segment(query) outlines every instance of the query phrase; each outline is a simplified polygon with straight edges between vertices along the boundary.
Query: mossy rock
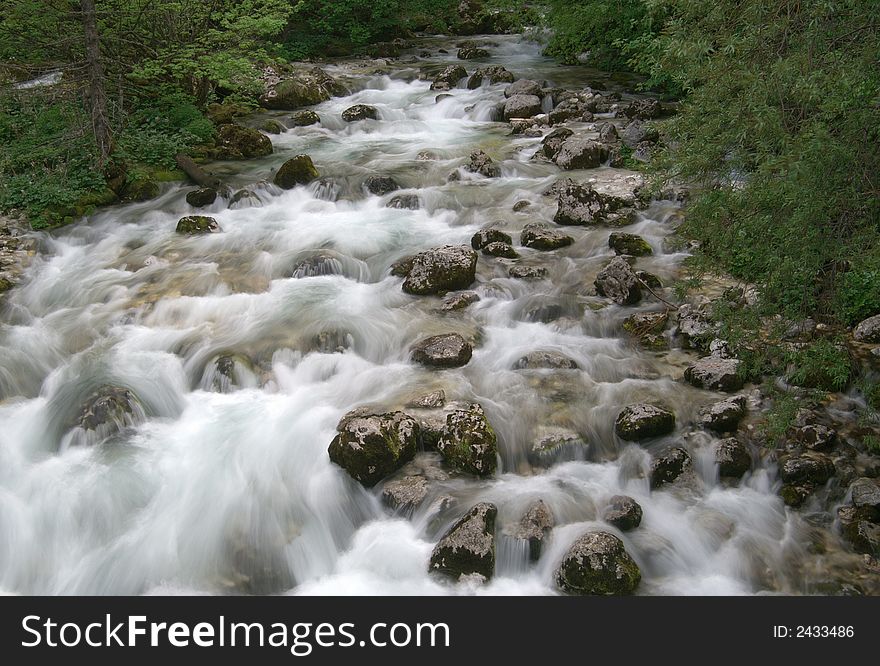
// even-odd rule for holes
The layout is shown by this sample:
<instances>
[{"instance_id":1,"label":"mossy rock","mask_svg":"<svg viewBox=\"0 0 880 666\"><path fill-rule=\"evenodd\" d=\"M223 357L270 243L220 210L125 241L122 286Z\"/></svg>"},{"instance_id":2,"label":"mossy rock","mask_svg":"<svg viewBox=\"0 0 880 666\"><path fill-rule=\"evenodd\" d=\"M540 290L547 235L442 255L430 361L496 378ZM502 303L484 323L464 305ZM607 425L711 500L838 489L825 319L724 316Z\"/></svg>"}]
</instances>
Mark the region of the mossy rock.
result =
<instances>
[{"instance_id":1,"label":"mossy rock","mask_svg":"<svg viewBox=\"0 0 880 666\"><path fill-rule=\"evenodd\" d=\"M366 487L372 487L379 481L397 470L414 457L417 449L420 436L420 426L413 418L401 412L378 415L359 415L344 418L340 426L340 431L330 444L328 452L331 461L346 470L349 475Z\"/></svg>"},{"instance_id":2,"label":"mossy rock","mask_svg":"<svg viewBox=\"0 0 880 666\"><path fill-rule=\"evenodd\" d=\"M279 121L274 119L268 119L262 123L261 128L264 131L271 134L280 134L286 131L287 128Z\"/></svg>"},{"instance_id":3,"label":"mossy rock","mask_svg":"<svg viewBox=\"0 0 880 666\"><path fill-rule=\"evenodd\" d=\"M637 403L626 407L619 413L615 422L615 432L623 440L634 441L661 436L671 433L675 427L675 415L668 410L646 403Z\"/></svg>"},{"instance_id":4,"label":"mossy rock","mask_svg":"<svg viewBox=\"0 0 880 666\"><path fill-rule=\"evenodd\" d=\"M197 215L187 216L180 219L176 228L177 233L188 235L198 235L221 232L221 229L217 221L213 217Z\"/></svg>"},{"instance_id":5,"label":"mossy rock","mask_svg":"<svg viewBox=\"0 0 880 666\"><path fill-rule=\"evenodd\" d=\"M632 593L641 581L641 574L638 566L626 550L622 541L612 533L601 531L585 533L571 546L557 569L556 576L556 584L561 590L570 594L587 595L623 595Z\"/></svg>"},{"instance_id":6,"label":"mossy rock","mask_svg":"<svg viewBox=\"0 0 880 666\"><path fill-rule=\"evenodd\" d=\"M278 170L275 175L273 181L275 184L283 189L291 189L297 185L308 184L319 177L319 173L315 167L310 156L306 155L297 155L284 163Z\"/></svg>"},{"instance_id":7,"label":"mossy rock","mask_svg":"<svg viewBox=\"0 0 880 666\"><path fill-rule=\"evenodd\" d=\"M487 476L493 474L497 467L497 440L495 432L489 423L481 406L477 404L471 404L467 409L454 411L447 416L446 426L437 446L446 463L456 469L479 476Z\"/></svg>"},{"instance_id":8,"label":"mossy rock","mask_svg":"<svg viewBox=\"0 0 880 666\"><path fill-rule=\"evenodd\" d=\"M219 159L248 159L262 157L272 154L273 150L271 141L267 136L257 130L232 124L221 125L218 132L218 149L214 155Z\"/></svg>"},{"instance_id":9,"label":"mossy rock","mask_svg":"<svg viewBox=\"0 0 880 666\"><path fill-rule=\"evenodd\" d=\"M160 193L160 186L155 180L148 178L136 178L127 184L124 190L122 200L129 202L137 202L146 201L157 197Z\"/></svg>"},{"instance_id":10,"label":"mossy rock","mask_svg":"<svg viewBox=\"0 0 880 666\"><path fill-rule=\"evenodd\" d=\"M223 125L231 123L237 117L248 115L253 109L246 105L238 103L216 103L208 105L206 110L206 114L211 121L217 125Z\"/></svg>"},{"instance_id":11,"label":"mossy rock","mask_svg":"<svg viewBox=\"0 0 880 666\"><path fill-rule=\"evenodd\" d=\"M648 242L639 235L619 232L614 232L610 234L608 244L610 248L614 250L616 254L622 255L641 256L648 256L654 253Z\"/></svg>"}]
</instances>

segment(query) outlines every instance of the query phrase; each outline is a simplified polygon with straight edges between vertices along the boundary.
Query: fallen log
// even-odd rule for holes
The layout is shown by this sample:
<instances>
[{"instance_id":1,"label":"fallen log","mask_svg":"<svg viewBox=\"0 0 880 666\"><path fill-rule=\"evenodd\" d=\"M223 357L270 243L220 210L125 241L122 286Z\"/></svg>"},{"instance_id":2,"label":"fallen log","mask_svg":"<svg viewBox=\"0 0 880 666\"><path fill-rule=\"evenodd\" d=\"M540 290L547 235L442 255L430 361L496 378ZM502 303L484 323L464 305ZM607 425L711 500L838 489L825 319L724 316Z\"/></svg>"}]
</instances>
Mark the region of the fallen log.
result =
<instances>
[{"instance_id":1,"label":"fallen log","mask_svg":"<svg viewBox=\"0 0 880 666\"><path fill-rule=\"evenodd\" d=\"M210 187L215 189L219 189L221 185L220 179L208 173L195 163L193 159L187 155L183 154L178 154L175 158L176 163L179 168L186 173L189 178L195 183L202 187Z\"/></svg>"}]
</instances>

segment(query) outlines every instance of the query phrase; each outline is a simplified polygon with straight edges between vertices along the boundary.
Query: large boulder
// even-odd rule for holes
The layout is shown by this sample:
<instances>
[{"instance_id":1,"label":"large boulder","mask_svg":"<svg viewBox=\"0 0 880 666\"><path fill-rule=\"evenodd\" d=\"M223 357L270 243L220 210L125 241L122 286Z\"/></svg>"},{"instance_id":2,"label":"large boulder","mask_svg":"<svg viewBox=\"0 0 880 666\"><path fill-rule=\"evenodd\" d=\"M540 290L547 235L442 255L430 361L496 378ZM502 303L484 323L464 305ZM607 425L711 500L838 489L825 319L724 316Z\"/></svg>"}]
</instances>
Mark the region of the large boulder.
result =
<instances>
[{"instance_id":1,"label":"large boulder","mask_svg":"<svg viewBox=\"0 0 880 666\"><path fill-rule=\"evenodd\" d=\"M849 491L851 502L859 518L868 520L874 522L880 521L880 486L877 479L865 478L864 477L855 480L851 485Z\"/></svg>"},{"instance_id":2,"label":"large boulder","mask_svg":"<svg viewBox=\"0 0 880 666\"><path fill-rule=\"evenodd\" d=\"M232 124L226 124L219 127L217 142L219 151L215 156L221 159L247 159L261 157L272 154L273 150L271 141L266 135L255 129Z\"/></svg>"},{"instance_id":3,"label":"large boulder","mask_svg":"<svg viewBox=\"0 0 880 666\"><path fill-rule=\"evenodd\" d=\"M652 489L656 489L665 484L672 483L687 470L691 467L691 457L685 449L678 447L673 447L652 461L650 472L650 484Z\"/></svg>"},{"instance_id":4,"label":"large boulder","mask_svg":"<svg viewBox=\"0 0 880 666\"><path fill-rule=\"evenodd\" d=\"M331 461L343 468L353 478L366 487L371 487L383 478L397 470L414 457L417 449L420 435L419 424L415 419L401 412L377 415L357 415L344 418L340 425L340 431L332 441L328 450Z\"/></svg>"},{"instance_id":5,"label":"large boulder","mask_svg":"<svg viewBox=\"0 0 880 666\"><path fill-rule=\"evenodd\" d=\"M495 567L495 523L497 515L497 509L495 505L487 503L479 503L449 529L433 549L430 560L430 571L439 573L457 581L462 577L479 576L488 581L493 575Z\"/></svg>"},{"instance_id":6,"label":"large boulder","mask_svg":"<svg viewBox=\"0 0 880 666\"><path fill-rule=\"evenodd\" d=\"M260 98L260 105L269 109L290 110L317 104L330 99L334 95L344 92L343 86L325 72L318 68L298 70L285 79L280 81Z\"/></svg>"},{"instance_id":7,"label":"large boulder","mask_svg":"<svg viewBox=\"0 0 880 666\"><path fill-rule=\"evenodd\" d=\"M513 118L529 118L540 113L542 109L540 97L533 95L525 95L519 94L513 96L506 100L503 109L503 116L505 120L509 120Z\"/></svg>"},{"instance_id":8,"label":"large boulder","mask_svg":"<svg viewBox=\"0 0 880 666\"><path fill-rule=\"evenodd\" d=\"M671 433L675 427L675 414L661 407L647 403L638 403L629 405L620 411L615 421L615 432L622 439L630 441L638 441Z\"/></svg>"},{"instance_id":9,"label":"large boulder","mask_svg":"<svg viewBox=\"0 0 880 666\"><path fill-rule=\"evenodd\" d=\"M735 430L746 412L746 396L737 395L714 403L700 410L700 422L705 428L717 432L730 432Z\"/></svg>"},{"instance_id":10,"label":"large boulder","mask_svg":"<svg viewBox=\"0 0 880 666\"><path fill-rule=\"evenodd\" d=\"M504 94L507 99L518 95L541 96L543 91L542 85L537 81L526 79L519 79L505 89Z\"/></svg>"},{"instance_id":11,"label":"large boulder","mask_svg":"<svg viewBox=\"0 0 880 666\"><path fill-rule=\"evenodd\" d=\"M447 415L446 425L436 447L446 463L455 469L479 476L488 476L495 472L497 465L497 438L481 406L475 403L464 409L455 410Z\"/></svg>"},{"instance_id":12,"label":"large boulder","mask_svg":"<svg viewBox=\"0 0 880 666\"><path fill-rule=\"evenodd\" d=\"M221 231L220 226L215 218L207 216L195 215L183 217L179 220L175 231L180 234L191 235L199 235L213 233L217 233Z\"/></svg>"},{"instance_id":13,"label":"large boulder","mask_svg":"<svg viewBox=\"0 0 880 666\"><path fill-rule=\"evenodd\" d=\"M785 484L794 485L801 484L822 485L832 477L835 471L835 467L831 459L824 455L819 453L810 452L799 455L792 455L782 459L779 470L780 476Z\"/></svg>"},{"instance_id":14,"label":"large boulder","mask_svg":"<svg viewBox=\"0 0 880 666\"><path fill-rule=\"evenodd\" d=\"M448 291L467 289L474 282L476 273L477 253L466 246L456 246L448 245L422 252L415 256L402 287L405 292L416 295L425 295L438 294Z\"/></svg>"},{"instance_id":15,"label":"large boulder","mask_svg":"<svg viewBox=\"0 0 880 666\"><path fill-rule=\"evenodd\" d=\"M555 184L554 192L556 192L558 208L553 221L560 225L573 226L593 225L603 221L605 212L605 206L599 194L588 184L579 184L568 178Z\"/></svg>"},{"instance_id":16,"label":"large boulder","mask_svg":"<svg viewBox=\"0 0 880 666\"><path fill-rule=\"evenodd\" d=\"M565 143L574 133L571 129L564 127L560 127L553 130L544 137L541 142L542 147L541 152L546 159L554 160L562 147Z\"/></svg>"},{"instance_id":17,"label":"large boulder","mask_svg":"<svg viewBox=\"0 0 880 666\"><path fill-rule=\"evenodd\" d=\"M446 67L434 80L430 87L433 90L447 90L456 86L459 81L467 76L467 71L460 65L454 64Z\"/></svg>"},{"instance_id":18,"label":"large boulder","mask_svg":"<svg viewBox=\"0 0 880 666\"><path fill-rule=\"evenodd\" d=\"M623 257L615 257L607 266L600 271L594 282L598 294L610 299L619 305L632 305L638 303L642 297L640 280L627 262Z\"/></svg>"},{"instance_id":19,"label":"large boulder","mask_svg":"<svg viewBox=\"0 0 880 666\"><path fill-rule=\"evenodd\" d=\"M531 223L525 225L521 233L520 240L521 245L537 250L548 251L557 249L571 245L575 241L572 237L550 228L546 225L539 223Z\"/></svg>"},{"instance_id":20,"label":"large boulder","mask_svg":"<svg viewBox=\"0 0 880 666\"><path fill-rule=\"evenodd\" d=\"M608 151L605 145L590 139L571 137L562 144L555 157L556 164L561 168L567 170L596 168L600 166L603 160L607 158Z\"/></svg>"},{"instance_id":21,"label":"large boulder","mask_svg":"<svg viewBox=\"0 0 880 666\"><path fill-rule=\"evenodd\" d=\"M653 254L653 250L649 243L641 236L634 234L619 232L614 232L609 235L608 245L612 249L619 255L627 255L639 257Z\"/></svg>"},{"instance_id":22,"label":"large boulder","mask_svg":"<svg viewBox=\"0 0 880 666\"><path fill-rule=\"evenodd\" d=\"M601 531L585 533L575 541L565 555L556 572L556 584L563 591L571 594L590 595L620 595L633 593L642 578L638 566L626 550L622 541L612 533Z\"/></svg>"},{"instance_id":23,"label":"large boulder","mask_svg":"<svg viewBox=\"0 0 880 666\"><path fill-rule=\"evenodd\" d=\"M738 371L741 363L738 359L724 358L716 356L710 356L699 359L684 371L684 379L697 388L729 392L737 391L743 387L743 380Z\"/></svg>"},{"instance_id":24,"label":"large boulder","mask_svg":"<svg viewBox=\"0 0 880 666\"><path fill-rule=\"evenodd\" d=\"M431 367L449 368L454 367L460 367L467 364L470 360L472 355L472 347L461 335L453 333L429 337L415 344L411 349L411 358L416 362Z\"/></svg>"},{"instance_id":25,"label":"large boulder","mask_svg":"<svg viewBox=\"0 0 880 666\"><path fill-rule=\"evenodd\" d=\"M735 438L727 438L718 442L715 447L715 461L719 468L719 473L722 478L733 478L738 479L751 469L752 460L747 447Z\"/></svg>"},{"instance_id":26,"label":"large boulder","mask_svg":"<svg viewBox=\"0 0 880 666\"><path fill-rule=\"evenodd\" d=\"M628 496L616 495L611 498L603 513L603 520L623 531L628 531L634 529L640 525L643 515L643 511L640 505L632 498Z\"/></svg>"},{"instance_id":27,"label":"large boulder","mask_svg":"<svg viewBox=\"0 0 880 666\"><path fill-rule=\"evenodd\" d=\"M467 80L467 87L472 90L481 86L484 80L488 80L490 84L494 84L506 82L513 82L514 78L513 74L500 65L493 65L477 69L473 75Z\"/></svg>"},{"instance_id":28,"label":"large boulder","mask_svg":"<svg viewBox=\"0 0 880 666\"><path fill-rule=\"evenodd\" d=\"M534 562L539 559L545 542L555 523L554 515L543 501L539 499L531 504L513 531L513 538L527 542L530 560Z\"/></svg>"},{"instance_id":29,"label":"large boulder","mask_svg":"<svg viewBox=\"0 0 880 666\"><path fill-rule=\"evenodd\" d=\"M297 185L307 184L318 178L319 174L312 161L310 156L306 155L298 155L286 161L279 169L274 176L273 182L283 189L291 189Z\"/></svg>"},{"instance_id":30,"label":"large boulder","mask_svg":"<svg viewBox=\"0 0 880 666\"><path fill-rule=\"evenodd\" d=\"M880 343L880 313L862 321L856 325L853 331L853 336L856 341L870 343Z\"/></svg>"},{"instance_id":31,"label":"large boulder","mask_svg":"<svg viewBox=\"0 0 880 666\"><path fill-rule=\"evenodd\" d=\"M369 119L378 119L378 111L374 106L363 104L357 104L347 108L341 114L342 119L346 122L352 122Z\"/></svg>"}]
</instances>

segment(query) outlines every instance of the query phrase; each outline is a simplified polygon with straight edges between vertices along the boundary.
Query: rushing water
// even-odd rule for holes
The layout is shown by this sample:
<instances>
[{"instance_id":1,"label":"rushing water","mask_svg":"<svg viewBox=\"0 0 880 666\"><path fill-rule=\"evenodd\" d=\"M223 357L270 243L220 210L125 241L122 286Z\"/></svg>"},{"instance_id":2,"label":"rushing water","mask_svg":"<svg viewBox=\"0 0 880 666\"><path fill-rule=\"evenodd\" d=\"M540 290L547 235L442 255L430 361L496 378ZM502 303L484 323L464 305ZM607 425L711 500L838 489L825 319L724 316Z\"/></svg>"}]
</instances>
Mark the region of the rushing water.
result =
<instances>
[{"instance_id":1,"label":"rushing water","mask_svg":"<svg viewBox=\"0 0 880 666\"><path fill-rule=\"evenodd\" d=\"M358 92L315 107L324 122L272 137L276 152L263 160L216 165L234 185L248 185L255 195L231 208L221 198L204 212L217 218L224 233L191 238L175 234L177 218L193 211L183 200L190 187L173 184L155 201L110 208L41 240L45 251L30 269L26 283L6 298L0 340L0 589L14 593L61 594L280 592L311 594L554 594L553 571L569 544L585 529L602 526L601 509L614 493L632 495L645 509L641 528L620 536L643 571L642 594L745 594L766 591L805 592L799 573L807 556L804 524L777 498L775 469L759 467L736 485L720 483L710 457L712 439L703 433L686 437L698 471L690 483L651 492L643 475L649 452L616 439L612 425L618 409L631 402L657 398L676 410L680 430L650 450L678 441L700 406L718 397L680 382L687 355L647 353L619 336L620 322L635 309L607 306L591 292L592 280L611 255L606 228L567 228L576 244L550 254L520 248L524 264L546 265L549 279L528 281L507 278L507 261L480 256L476 286L482 300L460 312L439 312L439 299L407 296L388 267L402 256L445 243L466 243L479 228L493 222L516 238L524 223L552 219L554 204L539 194L561 175L556 166L530 160L541 139L508 136L508 126L489 121L504 85L460 90L438 103L417 68L455 58L436 54L431 59L393 65L384 75L340 68ZM502 457L498 475L486 481L446 474L429 453L415 460L433 476L429 497L411 518L394 517L379 501L380 488L366 491L328 460L327 447L344 412L365 404L391 410L440 387L450 400L479 401L497 430ZM428 556L439 535L476 500L499 506L498 575L484 587L454 586L427 575ZM109 441L85 447L69 429L83 402L99 385L124 385L139 398L144 417ZM545 78L559 85L610 84L588 69L558 67L519 37L496 37L489 62L503 64L519 76ZM429 371L408 361L409 345L428 334L454 331L478 339L472 361L461 370ZM663 202L653 204L628 231L644 235L656 252L638 264L669 283L684 256L663 251L676 209ZM541 560L530 567L525 550L503 535L537 497L549 505L558 522ZM527 455L535 438L559 430L578 433L587 444L549 470L531 466ZM308 152L326 180L285 192L265 182L284 159ZM391 175L422 200L418 211L385 208L388 197L367 196L359 184L370 174ZM512 371L516 359L536 349L561 351L578 362L579 371ZM477 147L501 163L502 178L445 179ZM345 124L340 111L357 102L376 105L381 120ZM333 270L314 276L295 267L317 252ZM226 353L236 359L231 380L216 371L216 359ZM524 213L511 212L522 198L533 203ZM658 309L649 299L639 309Z\"/></svg>"}]
</instances>

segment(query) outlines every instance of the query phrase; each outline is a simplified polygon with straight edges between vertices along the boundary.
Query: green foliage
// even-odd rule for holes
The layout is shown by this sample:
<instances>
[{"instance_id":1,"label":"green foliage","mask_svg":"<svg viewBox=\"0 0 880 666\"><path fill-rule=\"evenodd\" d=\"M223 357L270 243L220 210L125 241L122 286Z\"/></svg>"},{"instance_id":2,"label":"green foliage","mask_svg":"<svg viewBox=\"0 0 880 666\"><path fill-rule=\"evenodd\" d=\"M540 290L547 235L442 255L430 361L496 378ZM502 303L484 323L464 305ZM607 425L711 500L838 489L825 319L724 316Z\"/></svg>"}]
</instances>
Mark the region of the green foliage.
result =
<instances>
[{"instance_id":1,"label":"green foliage","mask_svg":"<svg viewBox=\"0 0 880 666\"><path fill-rule=\"evenodd\" d=\"M785 359L789 365L788 376L789 381L799 386L824 390L839 391L844 389L851 379L853 372L853 366L846 348L829 340L824 339L809 344L803 347L798 347L788 350L785 355Z\"/></svg>"},{"instance_id":2,"label":"green foliage","mask_svg":"<svg viewBox=\"0 0 880 666\"><path fill-rule=\"evenodd\" d=\"M765 391L771 400L771 405L766 414L766 420L762 425L762 431L769 445L776 446L784 442L786 433L793 424L800 405L791 394L784 392L773 386L765 386Z\"/></svg>"},{"instance_id":3,"label":"green foliage","mask_svg":"<svg viewBox=\"0 0 880 666\"><path fill-rule=\"evenodd\" d=\"M880 313L880 244L874 241L867 244L874 249L873 253L855 257L851 269L841 276L839 282L839 313L842 320L848 324L854 324L868 317Z\"/></svg>"}]
</instances>

